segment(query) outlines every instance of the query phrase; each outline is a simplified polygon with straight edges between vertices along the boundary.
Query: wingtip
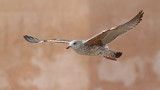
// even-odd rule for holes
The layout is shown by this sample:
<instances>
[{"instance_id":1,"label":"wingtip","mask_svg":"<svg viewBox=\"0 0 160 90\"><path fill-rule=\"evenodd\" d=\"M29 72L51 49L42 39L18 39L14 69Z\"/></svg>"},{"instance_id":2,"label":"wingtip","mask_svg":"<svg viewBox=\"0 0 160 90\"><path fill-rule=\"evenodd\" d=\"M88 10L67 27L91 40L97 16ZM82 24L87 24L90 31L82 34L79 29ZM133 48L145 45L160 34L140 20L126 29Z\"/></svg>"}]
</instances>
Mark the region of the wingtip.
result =
<instances>
[{"instance_id":1,"label":"wingtip","mask_svg":"<svg viewBox=\"0 0 160 90\"><path fill-rule=\"evenodd\" d=\"M23 36L25 40L31 43L29 39L29 36L27 35L25 35Z\"/></svg>"},{"instance_id":2,"label":"wingtip","mask_svg":"<svg viewBox=\"0 0 160 90\"><path fill-rule=\"evenodd\" d=\"M141 21L144 13L143 10L140 10L139 12L133 19L137 18L139 20L138 23Z\"/></svg>"},{"instance_id":3,"label":"wingtip","mask_svg":"<svg viewBox=\"0 0 160 90\"><path fill-rule=\"evenodd\" d=\"M25 35L23 36L25 40L26 40L26 39L28 36L29 35Z\"/></svg>"},{"instance_id":4,"label":"wingtip","mask_svg":"<svg viewBox=\"0 0 160 90\"><path fill-rule=\"evenodd\" d=\"M144 12L145 11L141 10L140 9L139 14L143 17Z\"/></svg>"},{"instance_id":5,"label":"wingtip","mask_svg":"<svg viewBox=\"0 0 160 90\"><path fill-rule=\"evenodd\" d=\"M25 35L23 36L25 40L31 43L38 43L39 41L40 40L31 36Z\"/></svg>"},{"instance_id":6,"label":"wingtip","mask_svg":"<svg viewBox=\"0 0 160 90\"><path fill-rule=\"evenodd\" d=\"M26 35L22 36L24 37L24 39L28 41L29 37L32 37L27 35Z\"/></svg>"},{"instance_id":7,"label":"wingtip","mask_svg":"<svg viewBox=\"0 0 160 90\"><path fill-rule=\"evenodd\" d=\"M26 39L28 36L29 35L26 35L22 36Z\"/></svg>"},{"instance_id":8,"label":"wingtip","mask_svg":"<svg viewBox=\"0 0 160 90\"><path fill-rule=\"evenodd\" d=\"M144 13L142 9L140 12L140 16L141 14L140 19L141 17L140 22L141 21Z\"/></svg>"},{"instance_id":9,"label":"wingtip","mask_svg":"<svg viewBox=\"0 0 160 90\"><path fill-rule=\"evenodd\" d=\"M138 11L141 12L143 12L143 10Z\"/></svg>"}]
</instances>

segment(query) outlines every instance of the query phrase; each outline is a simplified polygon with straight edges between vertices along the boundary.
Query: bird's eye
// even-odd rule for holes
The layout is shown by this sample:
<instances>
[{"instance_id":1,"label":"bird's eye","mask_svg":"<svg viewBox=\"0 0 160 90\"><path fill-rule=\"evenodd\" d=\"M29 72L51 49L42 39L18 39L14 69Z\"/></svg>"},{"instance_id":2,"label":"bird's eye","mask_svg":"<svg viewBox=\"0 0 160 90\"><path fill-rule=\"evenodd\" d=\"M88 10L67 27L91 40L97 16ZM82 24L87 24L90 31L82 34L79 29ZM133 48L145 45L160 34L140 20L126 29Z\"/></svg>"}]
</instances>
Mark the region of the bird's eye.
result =
<instances>
[{"instance_id":1,"label":"bird's eye","mask_svg":"<svg viewBox=\"0 0 160 90\"><path fill-rule=\"evenodd\" d=\"M73 44L76 45L78 43L74 42Z\"/></svg>"}]
</instances>

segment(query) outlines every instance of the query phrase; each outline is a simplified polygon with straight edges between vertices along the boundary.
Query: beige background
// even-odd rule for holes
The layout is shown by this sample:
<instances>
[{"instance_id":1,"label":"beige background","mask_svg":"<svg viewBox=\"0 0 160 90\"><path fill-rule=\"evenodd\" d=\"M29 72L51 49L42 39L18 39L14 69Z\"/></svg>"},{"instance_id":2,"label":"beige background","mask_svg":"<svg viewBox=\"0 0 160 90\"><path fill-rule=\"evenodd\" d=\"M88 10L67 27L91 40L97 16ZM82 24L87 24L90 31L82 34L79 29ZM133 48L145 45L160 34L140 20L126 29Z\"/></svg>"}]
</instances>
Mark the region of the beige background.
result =
<instances>
[{"instance_id":1,"label":"beige background","mask_svg":"<svg viewBox=\"0 0 160 90\"><path fill-rule=\"evenodd\" d=\"M0 90L160 90L160 24L160 1L158 0L0 0L0 74ZM123 52L123 55L117 62L106 60L102 57L95 57L78 55L72 50L65 50L66 45L49 43L37 44L30 44L23 39L23 35L29 35L45 39L57 38L78 39L86 39L100 32L104 29L121 24L135 16L140 10L144 10L145 13L142 21L135 29L115 40L109 45L111 49Z\"/></svg>"}]
</instances>

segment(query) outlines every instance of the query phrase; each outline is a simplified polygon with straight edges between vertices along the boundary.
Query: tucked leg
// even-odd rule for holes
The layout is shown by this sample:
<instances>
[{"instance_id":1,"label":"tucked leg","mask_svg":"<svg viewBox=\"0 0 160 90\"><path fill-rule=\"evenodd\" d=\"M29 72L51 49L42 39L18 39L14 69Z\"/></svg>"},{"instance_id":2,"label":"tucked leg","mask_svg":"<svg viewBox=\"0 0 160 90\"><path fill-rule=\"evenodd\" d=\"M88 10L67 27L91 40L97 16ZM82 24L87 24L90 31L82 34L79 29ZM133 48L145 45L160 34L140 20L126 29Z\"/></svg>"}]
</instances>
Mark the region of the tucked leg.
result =
<instances>
[{"instance_id":1,"label":"tucked leg","mask_svg":"<svg viewBox=\"0 0 160 90\"><path fill-rule=\"evenodd\" d=\"M103 56L107 59L117 61L117 59L113 57L105 56Z\"/></svg>"}]
</instances>

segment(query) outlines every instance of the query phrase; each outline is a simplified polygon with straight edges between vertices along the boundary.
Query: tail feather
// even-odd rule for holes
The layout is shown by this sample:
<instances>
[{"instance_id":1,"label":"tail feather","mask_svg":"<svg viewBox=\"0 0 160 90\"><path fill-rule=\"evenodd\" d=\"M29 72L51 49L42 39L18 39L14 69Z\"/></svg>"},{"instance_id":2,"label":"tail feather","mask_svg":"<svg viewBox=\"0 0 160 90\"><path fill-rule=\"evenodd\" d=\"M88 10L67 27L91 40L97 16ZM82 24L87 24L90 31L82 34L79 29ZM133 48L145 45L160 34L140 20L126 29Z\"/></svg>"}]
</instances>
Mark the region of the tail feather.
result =
<instances>
[{"instance_id":1,"label":"tail feather","mask_svg":"<svg viewBox=\"0 0 160 90\"><path fill-rule=\"evenodd\" d=\"M122 52L116 52L115 55L116 58L120 58L118 57L122 56Z\"/></svg>"}]
</instances>

